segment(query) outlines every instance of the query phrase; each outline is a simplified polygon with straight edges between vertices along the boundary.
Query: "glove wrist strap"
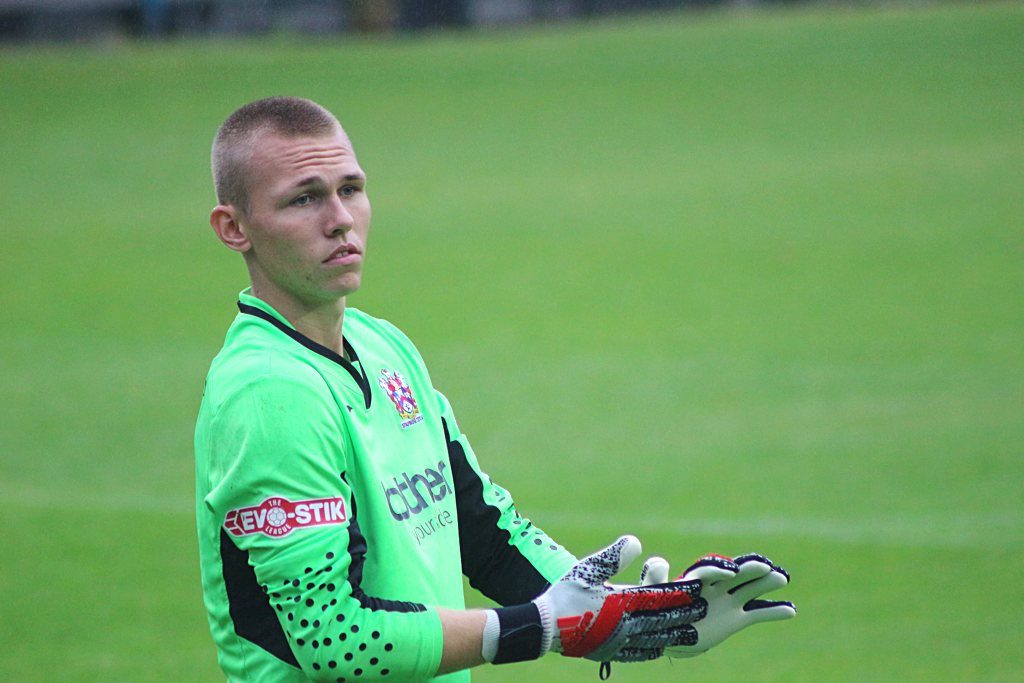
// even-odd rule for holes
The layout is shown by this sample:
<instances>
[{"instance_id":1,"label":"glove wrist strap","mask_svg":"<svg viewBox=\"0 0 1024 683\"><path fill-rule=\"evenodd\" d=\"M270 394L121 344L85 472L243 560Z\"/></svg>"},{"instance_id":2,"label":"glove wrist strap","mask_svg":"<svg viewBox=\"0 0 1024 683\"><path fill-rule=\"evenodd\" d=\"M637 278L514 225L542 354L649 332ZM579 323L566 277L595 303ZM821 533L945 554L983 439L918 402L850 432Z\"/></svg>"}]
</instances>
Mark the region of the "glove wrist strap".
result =
<instances>
[{"instance_id":1,"label":"glove wrist strap","mask_svg":"<svg viewBox=\"0 0 1024 683\"><path fill-rule=\"evenodd\" d=\"M537 604L531 602L526 604L489 610L484 630L484 639L482 653L485 659L495 664L503 664L537 659L548 651L544 648L545 630ZM548 646L550 646L550 635L548 635Z\"/></svg>"}]
</instances>

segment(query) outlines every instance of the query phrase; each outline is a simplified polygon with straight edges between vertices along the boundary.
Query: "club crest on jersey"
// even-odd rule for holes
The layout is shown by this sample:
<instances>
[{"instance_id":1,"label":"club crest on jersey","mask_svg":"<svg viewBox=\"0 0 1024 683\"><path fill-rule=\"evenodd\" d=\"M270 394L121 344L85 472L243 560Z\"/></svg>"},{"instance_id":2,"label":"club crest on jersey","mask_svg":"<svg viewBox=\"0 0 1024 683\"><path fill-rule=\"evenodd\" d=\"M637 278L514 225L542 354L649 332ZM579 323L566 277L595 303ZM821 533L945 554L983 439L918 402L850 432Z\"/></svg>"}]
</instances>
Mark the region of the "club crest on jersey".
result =
<instances>
[{"instance_id":1,"label":"club crest on jersey","mask_svg":"<svg viewBox=\"0 0 1024 683\"><path fill-rule=\"evenodd\" d=\"M260 533L274 538L285 536L295 529L315 526L344 523L347 519L344 499L340 497L314 499L292 502L284 498L275 496L268 498L256 506L240 508L228 511L225 517L224 528L235 537Z\"/></svg>"},{"instance_id":2,"label":"club crest on jersey","mask_svg":"<svg viewBox=\"0 0 1024 683\"><path fill-rule=\"evenodd\" d=\"M379 386L386 392L402 419L402 428L404 429L423 421L423 416L420 411L410 388L404 377L396 371L390 372L386 369L381 369L381 375L378 379Z\"/></svg>"}]
</instances>

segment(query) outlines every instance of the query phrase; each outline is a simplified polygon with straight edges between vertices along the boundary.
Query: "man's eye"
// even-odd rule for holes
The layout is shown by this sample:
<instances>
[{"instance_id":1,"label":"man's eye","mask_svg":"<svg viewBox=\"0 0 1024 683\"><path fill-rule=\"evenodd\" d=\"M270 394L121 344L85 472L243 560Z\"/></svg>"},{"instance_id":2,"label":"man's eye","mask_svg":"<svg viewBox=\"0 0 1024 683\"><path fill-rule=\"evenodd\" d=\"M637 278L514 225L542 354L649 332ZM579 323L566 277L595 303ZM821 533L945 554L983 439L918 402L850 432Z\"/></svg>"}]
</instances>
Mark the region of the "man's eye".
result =
<instances>
[{"instance_id":1,"label":"man's eye","mask_svg":"<svg viewBox=\"0 0 1024 683\"><path fill-rule=\"evenodd\" d=\"M299 196L292 200L291 204L295 206L304 206L310 204L314 199L311 194L304 194Z\"/></svg>"},{"instance_id":2,"label":"man's eye","mask_svg":"<svg viewBox=\"0 0 1024 683\"><path fill-rule=\"evenodd\" d=\"M339 193L344 197L350 197L354 195L358 192L358 187L351 185L341 187Z\"/></svg>"}]
</instances>

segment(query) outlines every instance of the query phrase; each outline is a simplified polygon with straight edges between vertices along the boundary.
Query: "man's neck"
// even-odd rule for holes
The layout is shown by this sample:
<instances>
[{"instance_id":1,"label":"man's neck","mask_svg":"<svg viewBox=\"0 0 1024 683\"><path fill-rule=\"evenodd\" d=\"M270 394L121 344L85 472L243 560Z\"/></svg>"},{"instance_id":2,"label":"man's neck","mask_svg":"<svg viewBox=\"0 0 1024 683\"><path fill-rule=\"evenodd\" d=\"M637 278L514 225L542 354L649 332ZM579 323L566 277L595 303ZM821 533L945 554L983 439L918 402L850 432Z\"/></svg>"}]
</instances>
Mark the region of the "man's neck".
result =
<instances>
[{"instance_id":1,"label":"man's neck","mask_svg":"<svg viewBox=\"0 0 1024 683\"><path fill-rule=\"evenodd\" d=\"M254 284L251 291L253 295L268 303L303 335L340 355L344 355L342 328L346 303L345 297L317 305L307 305L286 297L276 296Z\"/></svg>"}]
</instances>

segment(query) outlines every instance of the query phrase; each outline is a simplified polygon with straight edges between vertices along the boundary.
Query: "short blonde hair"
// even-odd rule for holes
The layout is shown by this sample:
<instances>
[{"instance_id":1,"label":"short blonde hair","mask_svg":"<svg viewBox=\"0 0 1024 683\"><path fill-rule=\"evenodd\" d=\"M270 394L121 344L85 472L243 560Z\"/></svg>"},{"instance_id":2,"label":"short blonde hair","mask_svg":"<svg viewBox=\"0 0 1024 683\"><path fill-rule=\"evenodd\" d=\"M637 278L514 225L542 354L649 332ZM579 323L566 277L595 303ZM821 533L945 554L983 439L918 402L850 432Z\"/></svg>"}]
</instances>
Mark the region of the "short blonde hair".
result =
<instances>
[{"instance_id":1,"label":"short blonde hair","mask_svg":"<svg viewBox=\"0 0 1024 683\"><path fill-rule=\"evenodd\" d=\"M211 154L211 168L218 202L223 205L233 205L243 210L247 209L249 173L248 163L254 150L253 144L260 133L270 132L285 137L324 136L329 135L340 128L339 122L327 109L308 99L293 97L277 96L254 101L235 110L219 128L213 142Z\"/></svg>"}]
</instances>

